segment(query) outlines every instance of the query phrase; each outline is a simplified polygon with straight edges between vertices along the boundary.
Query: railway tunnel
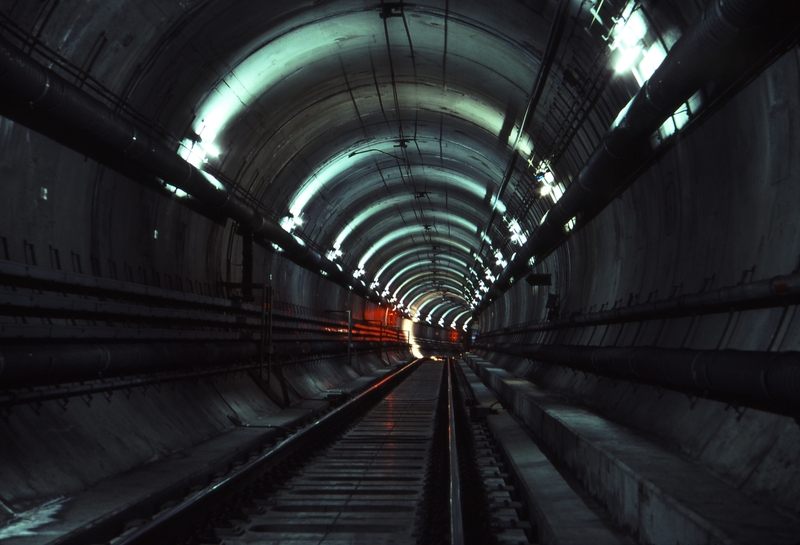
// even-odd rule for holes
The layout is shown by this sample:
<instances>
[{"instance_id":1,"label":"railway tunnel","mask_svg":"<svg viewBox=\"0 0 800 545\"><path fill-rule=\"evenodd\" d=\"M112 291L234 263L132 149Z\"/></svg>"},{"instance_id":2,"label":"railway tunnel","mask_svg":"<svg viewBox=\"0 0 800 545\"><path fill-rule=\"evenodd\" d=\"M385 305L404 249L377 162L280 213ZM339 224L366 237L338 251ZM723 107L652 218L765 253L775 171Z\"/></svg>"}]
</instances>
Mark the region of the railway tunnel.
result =
<instances>
[{"instance_id":1,"label":"railway tunnel","mask_svg":"<svg viewBox=\"0 0 800 545\"><path fill-rule=\"evenodd\" d=\"M800 137L800 6L789 0L432 0L419 2L200 0L0 0L0 543L800 543L800 319L795 312L800 293Z\"/></svg>"}]
</instances>

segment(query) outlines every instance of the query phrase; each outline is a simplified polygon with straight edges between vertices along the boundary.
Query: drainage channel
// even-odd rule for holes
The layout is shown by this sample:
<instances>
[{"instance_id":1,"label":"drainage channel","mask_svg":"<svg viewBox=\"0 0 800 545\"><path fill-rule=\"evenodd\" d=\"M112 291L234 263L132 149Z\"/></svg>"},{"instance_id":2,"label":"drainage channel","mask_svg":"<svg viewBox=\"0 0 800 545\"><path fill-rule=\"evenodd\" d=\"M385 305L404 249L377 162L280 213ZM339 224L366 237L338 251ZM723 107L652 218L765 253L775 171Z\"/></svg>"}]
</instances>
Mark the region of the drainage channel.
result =
<instances>
[{"instance_id":1,"label":"drainage channel","mask_svg":"<svg viewBox=\"0 0 800 545\"><path fill-rule=\"evenodd\" d=\"M383 398L373 402L370 409L335 427L329 425L327 437L305 445L246 483L200 517L187 509L168 533L134 531L111 542L121 544L153 542L155 536L162 543L243 545L270 543L291 545L330 544L508 544L528 544L531 527L516 517L518 504L504 478L501 459L485 440L481 423L472 421L464 408L469 386L458 379L454 361L429 360L421 363Z\"/></svg>"}]
</instances>

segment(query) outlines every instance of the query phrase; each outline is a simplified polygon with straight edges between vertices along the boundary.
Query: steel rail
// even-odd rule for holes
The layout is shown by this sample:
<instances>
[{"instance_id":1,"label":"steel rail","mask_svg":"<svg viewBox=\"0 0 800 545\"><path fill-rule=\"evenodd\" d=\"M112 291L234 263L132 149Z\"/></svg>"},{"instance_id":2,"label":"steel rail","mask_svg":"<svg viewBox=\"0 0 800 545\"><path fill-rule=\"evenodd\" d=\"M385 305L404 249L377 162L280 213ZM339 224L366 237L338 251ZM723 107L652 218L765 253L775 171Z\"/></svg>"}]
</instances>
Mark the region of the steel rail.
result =
<instances>
[{"instance_id":1,"label":"steel rail","mask_svg":"<svg viewBox=\"0 0 800 545\"><path fill-rule=\"evenodd\" d=\"M456 433L455 410L453 394L454 383L453 378L453 358L447 358L447 367L448 415L449 419L448 426L449 450L450 484L449 489L450 529L451 540L449 545L464 545L464 536L461 497L461 490L458 453Z\"/></svg>"},{"instance_id":2,"label":"steel rail","mask_svg":"<svg viewBox=\"0 0 800 545\"><path fill-rule=\"evenodd\" d=\"M129 534L115 540L115 545L127 545L161 543L167 543L171 537L195 523L202 514L206 513L223 501L235 495L251 481L265 474L276 463L282 461L356 415L366 406L376 401L408 376L425 358L414 360L372 386L349 402L334 410L297 433L287 438L265 453L235 470L221 481L184 500L169 511L145 524ZM51 545L73 545L111 539L107 528L95 533L91 529L70 533L54 541Z\"/></svg>"}]
</instances>

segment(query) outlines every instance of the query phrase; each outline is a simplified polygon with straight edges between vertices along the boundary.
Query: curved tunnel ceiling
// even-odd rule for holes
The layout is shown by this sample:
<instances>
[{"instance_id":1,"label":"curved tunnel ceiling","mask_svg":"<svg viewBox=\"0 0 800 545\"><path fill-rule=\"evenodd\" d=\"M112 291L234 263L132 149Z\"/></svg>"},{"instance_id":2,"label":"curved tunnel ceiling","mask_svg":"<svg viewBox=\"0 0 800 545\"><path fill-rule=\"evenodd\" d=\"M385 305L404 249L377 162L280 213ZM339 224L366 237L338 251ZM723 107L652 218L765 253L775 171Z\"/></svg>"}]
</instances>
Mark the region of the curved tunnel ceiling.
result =
<instances>
[{"instance_id":1,"label":"curved tunnel ceiling","mask_svg":"<svg viewBox=\"0 0 800 545\"><path fill-rule=\"evenodd\" d=\"M313 243L337 263L417 319L439 322L457 315L452 327L466 327L470 311L537 225L550 204L558 199L596 140L650 72L662 59L677 32L664 20L658 33L647 28L635 2L598 3L567 0L567 35L538 110L519 135L556 9L557 2L504 3L502 8L482 2L370 3L344 1L316 4L236 2L235 9L198 14L200 33L190 37L189 45L201 39L213 58L186 97L201 97L193 107L195 115L178 152L192 164L224 173L282 218L283 227ZM617 80L615 93L607 93L585 119L589 122L569 136L579 142L559 166L548 161L565 132L555 102L571 100L568 91L581 85L573 74L581 68L587 78ZM228 13L252 13L248 21L230 21ZM505 181L504 174L514 151L519 156ZM504 200L505 195L518 200L510 208Z\"/></svg>"}]
</instances>

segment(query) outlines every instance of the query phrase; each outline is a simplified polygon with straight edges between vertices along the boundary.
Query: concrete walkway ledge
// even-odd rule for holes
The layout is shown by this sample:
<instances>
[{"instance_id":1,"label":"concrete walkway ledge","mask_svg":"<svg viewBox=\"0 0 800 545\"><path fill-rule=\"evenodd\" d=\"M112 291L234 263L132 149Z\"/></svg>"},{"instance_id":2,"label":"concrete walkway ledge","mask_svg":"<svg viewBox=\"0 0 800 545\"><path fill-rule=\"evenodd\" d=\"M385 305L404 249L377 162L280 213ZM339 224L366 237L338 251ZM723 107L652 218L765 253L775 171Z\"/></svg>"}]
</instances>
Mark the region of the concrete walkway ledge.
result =
<instances>
[{"instance_id":1,"label":"concrete walkway ledge","mask_svg":"<svg viewBox=\"0 0 800 545\"><path fill-rule=\"evenodd\" d=\"M751 544L796 545L800 540L800 522L757 503L703 468L681 458L628 429L565 401L475 356L469 355L465 358L473 370L501 399L508 409L527 425L533 433L571 471L586 490L608 510L620 526L631 531L641 543L696 545L703 544Z\"/></svg>"},{"instance_id":2,"label":"concrete walkway ledge","mask_svg":"<svg viewBox=\"0 0 800 545\"><path fill-rule=\"evenodd\" d=\"M536 522L539 529L539 542L543 545L609 545L634 544L632 540L612 527L609 520L603 520L599 513L599 506L590 506L572 488L516 421L505 410L501 409L486 418L493 437L502 451L509 470L514 476L515 482L525 495L530 510L529 517ZM497 399L466 364L461 363L461 368L480 405L488 407L496 403Z\"/></svg>"}]
</instances>

